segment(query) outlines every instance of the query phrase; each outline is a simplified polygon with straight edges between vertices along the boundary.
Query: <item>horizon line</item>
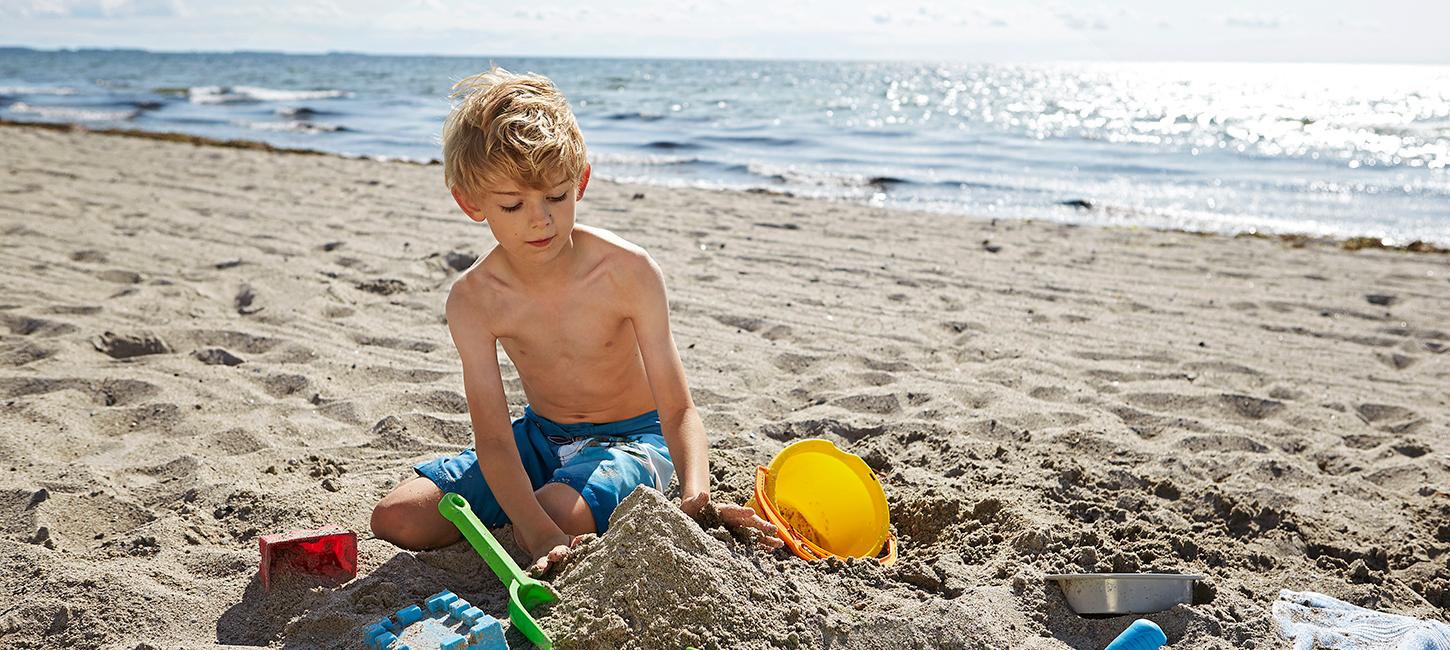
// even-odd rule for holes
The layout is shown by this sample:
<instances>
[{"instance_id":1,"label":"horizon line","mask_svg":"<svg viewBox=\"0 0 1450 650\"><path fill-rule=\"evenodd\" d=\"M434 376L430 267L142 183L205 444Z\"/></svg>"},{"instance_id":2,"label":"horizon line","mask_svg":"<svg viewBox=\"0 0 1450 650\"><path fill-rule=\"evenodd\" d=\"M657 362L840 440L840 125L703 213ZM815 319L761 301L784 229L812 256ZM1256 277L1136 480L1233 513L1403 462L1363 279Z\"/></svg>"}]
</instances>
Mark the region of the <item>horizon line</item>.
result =
<instances>
[{"instance_id":1,"label":"horizon line","mask_svg":"<svg viewBox=\"0 0 1450 650\"><path fill-rule=\"evenodd\" d=\"M0 50L26 50L34 52L132 52L150 54L265 54L289 56L341 56L474 59L483 58L569 60L664 61L720 61L810 63L897 63L991 65L1040 65L1122 63L1193 65L1238 64L1263 65L1343 65L1448 67L1450 62L1400 61L1295 60L1250 60L1218 59L1214 60L1122 59L971 60L902 58L898 59L866 59L811 57L748 57L596 55L483 54L444 54L420 52L371 52L348 50L296 51L261 49L160 49L123 46L99 46L95 45L42 47L0 43Z\"/></svg>"}]
</instances>

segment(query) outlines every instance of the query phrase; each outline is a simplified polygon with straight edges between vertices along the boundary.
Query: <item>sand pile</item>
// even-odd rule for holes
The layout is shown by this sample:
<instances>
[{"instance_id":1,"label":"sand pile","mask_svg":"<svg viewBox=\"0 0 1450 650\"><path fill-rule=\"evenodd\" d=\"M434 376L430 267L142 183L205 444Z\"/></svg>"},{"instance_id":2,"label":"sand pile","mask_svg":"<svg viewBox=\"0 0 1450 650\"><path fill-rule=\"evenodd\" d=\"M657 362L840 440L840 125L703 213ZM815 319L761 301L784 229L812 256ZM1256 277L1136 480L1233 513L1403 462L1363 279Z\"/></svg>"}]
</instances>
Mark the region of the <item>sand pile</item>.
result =
<instances>
[{"instance_id":1,"label":"sand pile","mask_svg":"<svg viewBox=\"0 0 1450 650\"><path fill-rule=\"evenodd\" d=\"M948 600L913 587L872 560L808 564L794 557L766 555L732 537L723 527L704 531L659 492L641 487L627 498L612 517L610 533L580 549L553 582L562 599L541 620L561 648L767 648L794 647L883 648L957 648L990 647L1009 638L1015 645L1034 635L1020 615L987 616L1012 598L1005 589L973 590L969 597Z\"/></svg>"}]
</instances>

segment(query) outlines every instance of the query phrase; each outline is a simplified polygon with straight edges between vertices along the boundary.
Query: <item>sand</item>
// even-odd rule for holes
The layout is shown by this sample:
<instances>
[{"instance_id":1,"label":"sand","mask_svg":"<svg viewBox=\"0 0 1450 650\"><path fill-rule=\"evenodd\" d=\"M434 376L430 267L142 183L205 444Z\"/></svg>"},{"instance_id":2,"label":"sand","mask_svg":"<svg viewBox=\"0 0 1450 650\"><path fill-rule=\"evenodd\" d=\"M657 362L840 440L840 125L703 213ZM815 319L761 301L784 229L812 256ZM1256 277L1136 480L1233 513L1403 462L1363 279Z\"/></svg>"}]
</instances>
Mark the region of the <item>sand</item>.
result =
<instances>
[{"instance_id":1,"label":"sand","mask_svg":"<svg viewBox=\"0 0 1450 650\"><path fill-rule=\"evenodd\" d=\"M936 216L764 194L648 187L595 181L580 221L611 229L650 250L666 272L676 338L711 438L716 497L744 502L755 468L796 438L823 437L861 456L882 476L901 546L900 563L806 563L783 553L766 555L678 516L658 494L637 493L616 515L615 531L587 547L554 578L564 603L540 614L563 648L790 647L1100 648L1132 618L1079 618L1042 576L1051 572L1164 570L1206 574L1192 604L1154 615L1176 648L1282 648L1268 617L1278 589L1317 590L1364 606L1445 620L1450 611L1450 255L1343 249L1331 244ZM452 207L438 167L0 127L0 514L0 636L13 648L357 647L359 627L446 587L500 616L505 595L466 544L424 553L403 552L367 532L370 506L424 459L455 451L471 440L457 361L441 316L448 284L492 239ZM258 534L327 524L360 531L360 577L341 586L285 579L264 594L256 574ZM512 408L524 406L515 371L503 365Z\"/></svg>"}]
</instances>

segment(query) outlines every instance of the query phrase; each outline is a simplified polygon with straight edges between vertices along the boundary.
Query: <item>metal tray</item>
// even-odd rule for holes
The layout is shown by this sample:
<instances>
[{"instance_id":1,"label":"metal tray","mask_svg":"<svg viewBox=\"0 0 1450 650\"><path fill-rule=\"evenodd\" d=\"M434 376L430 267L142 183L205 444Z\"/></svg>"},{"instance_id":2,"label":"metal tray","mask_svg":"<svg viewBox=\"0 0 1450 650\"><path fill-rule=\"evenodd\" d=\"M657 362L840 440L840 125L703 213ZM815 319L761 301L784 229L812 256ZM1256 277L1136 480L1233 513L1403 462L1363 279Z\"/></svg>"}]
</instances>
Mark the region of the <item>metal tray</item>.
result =
<instances>
[{"instance_id":1,"label":"metal tray","mask_svg":"<svg viewBox=\"0 0 1450 650\"><path fill-rule=\"evenodd\" d=\"M1193 583L1204 578L1198 575L1139 573L1103 573L1099 574L1047 574L1046 579L1058 582L1070 606L1079 614L1137 614L1164 611L1178 604L1191 604Z\"/></svg>"}]
</instances>

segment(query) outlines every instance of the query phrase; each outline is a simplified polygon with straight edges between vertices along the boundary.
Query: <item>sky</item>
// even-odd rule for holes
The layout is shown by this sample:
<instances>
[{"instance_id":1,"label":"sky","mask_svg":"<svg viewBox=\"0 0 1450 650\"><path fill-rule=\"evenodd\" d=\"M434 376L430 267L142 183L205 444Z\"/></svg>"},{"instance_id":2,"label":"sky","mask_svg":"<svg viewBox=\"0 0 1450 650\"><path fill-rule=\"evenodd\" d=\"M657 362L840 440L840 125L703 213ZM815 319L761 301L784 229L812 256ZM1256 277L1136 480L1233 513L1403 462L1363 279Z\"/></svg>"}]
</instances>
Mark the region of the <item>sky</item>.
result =
<instances>
[{"instance_id":1,"label":"sky","mask_svg":"<svg viewBox=\"0 0 1450 650\"><path fill-rule=\"evenodd\" d=\"M1450 40L1443 35L1450 20L1450 0L1218 0L1212 3L1135 0L1100 1L776 0L529 0L522 2L435 0L0 0L0 45L47 48L120 47L160 50L251 50L503 56L583 56L693 58L885 59L999 62L1062 61L1294 61L1388 63L1450 63Z\"/></svg>"}]
</instances>

